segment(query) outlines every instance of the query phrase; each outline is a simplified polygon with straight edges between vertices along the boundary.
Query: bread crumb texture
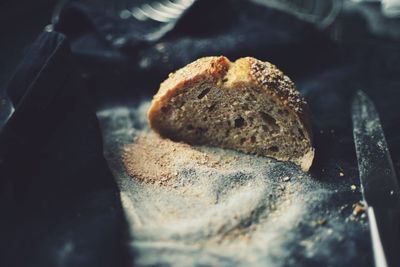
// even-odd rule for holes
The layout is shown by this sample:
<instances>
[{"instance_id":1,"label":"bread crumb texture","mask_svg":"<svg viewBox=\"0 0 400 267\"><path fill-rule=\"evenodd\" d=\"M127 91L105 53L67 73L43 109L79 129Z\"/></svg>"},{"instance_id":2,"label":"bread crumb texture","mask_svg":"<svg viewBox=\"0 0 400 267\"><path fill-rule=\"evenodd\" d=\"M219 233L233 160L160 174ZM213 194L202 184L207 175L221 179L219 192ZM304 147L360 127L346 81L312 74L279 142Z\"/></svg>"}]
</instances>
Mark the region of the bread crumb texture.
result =
<instances>
[{"instance_id":1,"label":"bread crumb texture","mask_svg":"<svg viewBox=\"0 0 400 267\"><path fill-rule=\"evenodd\" d=\"M251 57L241 58L234 62L230 62L225 56L202 58L171 74L167 80L162 83L158 92L154 97L148 112L149 126L161 135L175 141L181 141L194 145L205 145L233 149L247 153L270 157L284 161L292 161L306 171L310 168L314 155L311 130L309 124L310 114L307 104L295 87L294 83L275 66L267 62L263 62Z\"/></svg>"}]
</instances>

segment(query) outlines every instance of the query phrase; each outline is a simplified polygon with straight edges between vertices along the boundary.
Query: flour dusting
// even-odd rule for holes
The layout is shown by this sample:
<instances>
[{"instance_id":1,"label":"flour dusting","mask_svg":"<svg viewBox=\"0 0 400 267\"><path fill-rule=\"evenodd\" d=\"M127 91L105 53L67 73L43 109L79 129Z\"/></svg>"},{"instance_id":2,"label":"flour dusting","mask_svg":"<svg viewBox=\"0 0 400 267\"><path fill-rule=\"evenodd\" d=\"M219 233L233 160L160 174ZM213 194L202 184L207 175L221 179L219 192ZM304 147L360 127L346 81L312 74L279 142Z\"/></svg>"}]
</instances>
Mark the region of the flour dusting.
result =
<instances>
[{"instance_id":1,"label":"flour dusting","mask_svg":"<svg viewBox=\"0 0 400 267\"><path fill-rule=\"evenodd\" d=\"M341 245L345 251L351 251L352 244L342 244L347 231L346 225L342 223L339 207L326 207L324 203L334 196L334 191L327 188L294 165L268 158L245 154L230 150L200 146L192 146L161 138L147 128L146 113L150 103L146 100L130 107L111 107L101 110L98 115L103 131L105 146L105 155L121 190L121 199L130 227L132 238L131 245L135 266L307 266L307 259L311 260L318 254L326 255L322 262L329 262L330 254L325 252L334 244Z\"/></svg>"}]
</instances>

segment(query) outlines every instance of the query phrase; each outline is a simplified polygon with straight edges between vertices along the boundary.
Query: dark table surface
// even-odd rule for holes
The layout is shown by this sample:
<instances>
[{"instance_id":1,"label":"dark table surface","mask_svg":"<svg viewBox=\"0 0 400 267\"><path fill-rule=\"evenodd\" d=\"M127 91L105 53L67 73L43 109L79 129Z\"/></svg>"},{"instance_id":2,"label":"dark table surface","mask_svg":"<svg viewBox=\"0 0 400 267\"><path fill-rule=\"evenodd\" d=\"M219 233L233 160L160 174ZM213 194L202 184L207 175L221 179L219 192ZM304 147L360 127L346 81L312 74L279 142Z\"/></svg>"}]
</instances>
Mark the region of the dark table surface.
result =
<instances>
[{"instance_id":1,"label":"dark table surface","mask_svg":"<svg viewBox=\"0 0 400 267\"><path fill-rule=\"evenodd\" d=\"M316 138L317 156L311 175L324 182L327 188L346 187L352 183L358 183L357 171L350 124L350 117L346 109L351 92L346 91L349 86L353 89L365 89L376 104L381 117L396 169L400 170L400 135L398 130L399 120L399 84L398 71L400 64L400 53L396 46L399 41L400 29L397 19L383 19L376 4L355 4L350 1L346 1L342 12L331 26L323 30L324 39L317 41L324 45L327 36L332 43L339 48L331 50L341 56L339 63L325 64L315 60L317 69L302 70L298 65L291 66L281 59L282 65L288 68L288 72L307 99L316 115L313 127ZM18 254L15 249L28 250L30 244L35 245L39 236L46 236L46 222L53 235L43 241L43 248L37 248L26 255L26 260L18 259L22 262L28 263L31 256L37 260L30 265L53 262L42 259L52 253L46 251L46 247L55 244L63 238L72 238L91 231L89 222L104 215L104 224L98 225L100 231L104 231L104 238L91 236L83 247L88 248L91 242L113 242L110 236L121 235L121 231L113 232L115 228L107 227L108 223L115 226L113 220L120 215L118 202L112 194L108 195L106 191L114 186L110 180L111 175L105 166L101 150L101 141L93 113L83 100L76 103L77 111L72 110L56 134L71 127L81 127L86 118L89 126L86 132L79 133L71 132L67 139L57 139L56 135L51 134L41 154L43 161L22 157L27 163L52 164L42 172L49 176L43 182L44 186L54 185L49 177L56 173L58 168L65 168L66 164L57 152L56 142L62 140L64 149L74 158L74 152L67 144L85 144L87 137L91 140L83 150L81 155L83 160L88 160L88 165L81 169L80 158L71 159L71 165L86 173L102 171L102 178L94 193L87 188L79 188L84 197L76 198L77 203L84 204L76 207L61 200L55 204L65 205L66 214L61 214L56 211L52 214L43 209L39 215L32 213L32 226L29 221L21 224L26 229L17 235L12 252ZM46 0L34 1L6 1L0 3L0 30L2 37L0 44L0 96L4 96L5 83L9 80L18 63L26 51L26 47L34 41L45 26L49 24L56 1ZM113 80L103 83L101 77L107 70L99 69L92 73L82 75L94 75L95 79L87 79L85 85L90 89L97 87L107 87ZM167 48L173 52L180 47L190 47L190 41L166 40ZM32 237L31 241L20 247L16 242L22 242L24 233L35 230L35 222L42 225ZM112 101L107 92L98 91L93 102L99 107L105 104L103 100ZM329 178L329 174L338 173L343 167L350 180L337 184L336 178ZM68 218L72 221L65 226L77 227L77 231L64 231L59 221L53 222L51 216L56 216L57 220ZM156 52L157 47L144 48L136 60L151 58ZM331 205L343 202L345 198L354 201L361 196L345 195L340 199L333 199ZM46 195L50 200L57 193L49 194L39 183L32 188ZM32 208L43 200L34 198L39 202L25 203L17 203L16 207ZM149 68L154 70L161 77L166 70L151 64ZM65 42L58 36L41 36L45 40ZM29 168L36 169L28 164L27 169L18 170L18 175L29 175ZM56 67L56 74L61 75L68 68L69 60L65 67ZM110 256L103 259L102 266L107 266L114 259ZM85 266L77 255L72 259L77 266ZM74 39L72 49L74 53L81 43ZM34 128L33 133L40 137L47 133ZM76 208L83 217L71 219L69 214L77 214ZM361 66L352 62L370 62L373 66ZM61 51L61 56L68 57L70 51L66 49ZM74 169L59 175L67 177L73 174ZM159 83L159 79L149 81L152 87ZM103 207L111 207L113 211L110 216ZM12 100L18 104L21 96L15 95ZM44 116L43 126L53 118ZM88 68L86 58L82 62L83 69ZM35 144L28 144L34 155ZM123 96L125 92L115 91L116 95ZM104 169L95 167L100 161ZM376 73L377 67L383 69L382 73ZM186 60L177 58L180 65ZM72 182L64 184L68 190ZM19 156L11 154L15 161ZM319 92L321 84L325 91ZM381 86L384 91L386 95L382 96ZM56 106L54 112L61 112ZM360 85L366 88L353 88ZM90 187L91 181L84 186ZM95 204L92 199L101 202ZM12 233L6 237L12 239ZM90 266L94 262L85 262ZM99 207L102 201L105 206ZM115 223L122 227L123 223ZM369 239L361 238L363 242ZM60 189L61 194L66 193Z\"/></svg>"}]
</instances>

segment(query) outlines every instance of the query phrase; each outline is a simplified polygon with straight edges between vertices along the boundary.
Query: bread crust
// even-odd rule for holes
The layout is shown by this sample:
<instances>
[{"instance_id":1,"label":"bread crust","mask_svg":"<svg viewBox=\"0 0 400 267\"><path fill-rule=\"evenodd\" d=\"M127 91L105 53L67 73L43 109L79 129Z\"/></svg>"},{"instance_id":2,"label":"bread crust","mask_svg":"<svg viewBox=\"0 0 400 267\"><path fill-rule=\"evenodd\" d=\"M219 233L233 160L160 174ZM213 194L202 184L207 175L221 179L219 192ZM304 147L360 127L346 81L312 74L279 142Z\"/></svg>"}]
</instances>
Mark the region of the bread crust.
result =
<instances>
[{"instance_id":1,"label":"bread crust","mask_svg":"<svg viewBox=\"0 0 400 267\"><path fill-rule=\"evenodd\" d=\"M231 62L225 56L220 56L218 57L203 57L189 64L173 73L170 73L168 78L163 82L161 84L159 90L153 98L151 106L148 112L148 120L150 127L159 132L157 125L155 125L153 119L168 100L179 93L182 89L191 84L202 79L211 78L217 80L224 76L228 69Z\"/></svg>"},{"instance_id":2,"label":"bread crust","mask_svg":"<svg viewBox=\"0 0 400 267\"><path fill-rule=\"evenodd\" d=\"M160 129L156 122L155 118L159 113L164 105L173 97L177 95L193 83L203 80L213 80L216 85L223 84L223 88L227 90L234 88L241 83L250 83L262 88L280 104L296 116L303 125L305 129L305 134L312 145L312 133L310 125L310 120L311 112L306 102L297 90L293 82L271 63L261 61L251 57L247 57L239 59L233 63L223 55L216 57L207 57L201 58L171 74L160 86L159 90L153 98L151 106L148 112L148 119L150 127L160 133ZM306 171L310 168L314 157L314 150L311 146L310 150L305 152L303 157L291 160Z\"/></svg>"}]
</instances>

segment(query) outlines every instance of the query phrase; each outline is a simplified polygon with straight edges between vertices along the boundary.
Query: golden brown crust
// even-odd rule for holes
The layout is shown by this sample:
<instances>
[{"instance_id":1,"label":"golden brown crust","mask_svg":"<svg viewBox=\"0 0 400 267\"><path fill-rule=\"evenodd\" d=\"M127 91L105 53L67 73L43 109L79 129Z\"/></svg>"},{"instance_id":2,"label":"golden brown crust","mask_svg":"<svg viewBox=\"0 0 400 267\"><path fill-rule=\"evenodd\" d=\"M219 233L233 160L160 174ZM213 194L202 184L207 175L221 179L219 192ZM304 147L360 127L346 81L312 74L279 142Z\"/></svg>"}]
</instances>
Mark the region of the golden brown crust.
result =
<instances>
[{"instance_id":1,"label":"golden brown crust","mask_svg":"<svg viewBox=\"0 0 400 267\"><path fill-rule=\"evenodd\" d=\"M155 120L152 119L162 107L164 103L177 94L181 89L186 87L189 84L197 81L203 78L210 77L216 79L218 79L223 76L226 72L230 63L230 62L225 56L220 56L218 57L203 57L189 64L173 73L170 73L168 79L161 83L160 88L156 95L153 98L152 104L148 112L148 118L150 126L157 131L157 128L151 123Z\"/></svg>"},{"instance_id":2,"label":"golden brown crust","mask_svg":"<svg viewBox=\"0 0 400 267\"><path fill-rule=\"evenodd\" d=\"M177 95L191 84L203 80L212 80L217 84L222 84L222 88L228 90L232 88L236 88L239 84L247 83L254 84L261 88L264 88L266 93L270 94L280 105L285 107L301 121L305 129L305 135L312 145L312 134L309 121L310 117L310 112L307 104L297 90L293 82L272 64L267 62L263 62L251 57L247 57L239 59L233 63L223 56L217 57L207 57L199 59L174 73L169 75L168 79L162 83L158 92L154 97L148 113L149 124L155 131L160 132L158 125L154 125L155 118L162 108L172 97ZM314 155L314 150L312 147L300 158L292 160L302 167L303 170L308 170L312 163Z\"/></svg>"}]
</instances>

